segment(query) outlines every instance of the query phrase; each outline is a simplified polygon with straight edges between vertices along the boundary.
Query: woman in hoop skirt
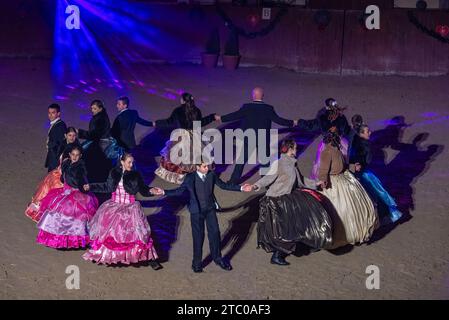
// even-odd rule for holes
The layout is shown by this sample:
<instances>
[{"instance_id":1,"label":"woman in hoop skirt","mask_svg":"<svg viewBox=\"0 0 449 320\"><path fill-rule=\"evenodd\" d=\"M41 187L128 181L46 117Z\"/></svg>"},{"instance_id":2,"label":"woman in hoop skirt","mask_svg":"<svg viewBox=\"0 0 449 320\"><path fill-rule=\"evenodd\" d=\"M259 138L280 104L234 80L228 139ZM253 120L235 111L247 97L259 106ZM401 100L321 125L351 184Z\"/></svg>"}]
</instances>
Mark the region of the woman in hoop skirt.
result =
<instances>
[{"instance_id":1,"label":"woman in hoop skirt","mask_svg":"<svg viewBox=\"0 0 449 320\"><path fill-rule=\"evenodd\" d=\"M400 212L394 199L383 186L379 179L369 167L372 157L371 148L369 139L370 139L371 132L369 128L366 124L362 124L354 128L357 134L354 138L351 149L350 161L351 165L355 172L355 176L359 179L362 184L377 204L382 203L387 208L388 214L382 221L383 224L393 223L399 220L403 214Z\"/></svg>"},{"instance_id":2,"label":"woman in hoop skirt","mask_svg":"<svg viewBox=\"0 0 449 320\"><path fill-rule=\"evenodd\" d=\"M320 109L315 119L307 120L300 119L298 122L299 127L305 130L314 132L319 131L321 135L329 131L336 132L341 137L340 141L341 151L347 163L349 159L348 154L349 145L348 140L351 130L351 129L345 115L343 113L346 108L340 107L334 98L329 98L325 100L325 108ZM318 176L318 169L320 165L320 155L324 148L324 144L321 142L318 147L316 156L312 171L311 179L317 180Z\"/></svg>"},{"instance_id":3,"label":"woman in hoop skirt","mask_svg":"<svg viewBox=\"0 0 449 320\"><path fill-rule=\"evenodd\" d=\"M134 159L131 154L125 153L120 160L120 166L113 168L110 173L107 182L90 184L84 189L96 192L112 193L112 198L102 204L88 226L91 242L91 248L83 255L83 259L94 261L99 264L115 264L122 263L127 265L144 261L148 261L153 269L158 270L163 267L156 261L158 257L154 247L150 227L139 201L135 201L135 195L139 193L147 197L153 195L150 188L146 186L140 173L132 170Z\"/></svg>"},{"instance_id":4,"label":"woman in hoop skirt","mask_svg":"<svg viewBox=\"0 0 449 320\"><path fill-rule=\"evenodd\" d=\"M83 187L87 182L86 170L83 161L81 160L82 148L78 146L73 146L70 151L70 158L63 161L62 166L62 174L61 179L64 183L64 188L52 189L42 201L39 210L42 217L37 225L39 231L36 242L52 248L83 248L87 246L89 242L89 237L87 227L87 223L94 215L98 206L98 202L94 196L85 193Z\"/></svg>"},{"instance_id":5,"label":"woman in hoop skirt","mask_svg":"<svg viewBox=\"0 0 449 320\"><path fill-rule=\"evenodd\" d=\"M50 190L63 187L63 183L61 181L61 174L62 176L61 167L62 161L69 157L69 152L72 146L76 145L80 145L77 139L76 129L72 127L68 127L65 135L65 139L59 150L60 158L60 165L45 176L45 177L39 184L32 198L31 202L26 209L25 214L35 222L39 222L41 216L38 214L41 201L48 193Z\"/></svg>"},{"instance_id":6,"label":"woman in hoop skirt","mask_svg":"<svg viewBox=\"0 0 449 320\"><path fill-rule=\"evenodd\" d=\"M253 185L253 189L257 190L269 186L266 194L260 201L260 210L257 228L258 245L268 252L273 252L271 259L271 264L284 265L290 264L284 258L295 250L296 244L300 242L316 249L326 248L332 244L332 215L336 214L328 199L315 190L317 185L312 181L302 176L296 166L297 158L296 159L297 146L294 140L286 140L282 143L280 159L271 166L269 174L262 178Z\"/></svg>"},{"instance_id":7,"label":"woman in hoop skirt","mask_svg":"<svg viewBox=\"0 0 449 320\"><path fill-rule=\"evenodd\" d=\"M324 137L323 142L325 146L320 155L319 180L318 184L322 189L321 193L327 197L335 207L339 220L334 220L334 231L332 248L336 248L348 244L360 244L368 241L379 224L378 217L371 199L363 187L351 172L347 169L347 165L341 151L340 138L337 133L329 132Z\"/></svg>"},{"instance_id":8,"label":"woman in hoop skirt","mask_svg":"<svg viewBox=\"0 0 449 320\"><path fill-rule=\"evenodd\" d=\"M201 137L197 137L193 133L193 121L201 121L201 126L205 126L214 121L214 113L203 118L201 111L195 104L193 96L189 93L183 93L181 97L181 105L174 110L168 119L160 120L156 120L156 127L170 127L179 129L180 140L176 141L169 140L161 151L160 166L156 169L155 174L164 180L176 184L182 184L185 175L196 170L195 165L195 160L193 157L193 145L195 143L202 147ZM173 148L180 150L190 150L190 156L188 161L177 163L176 159L171 159L171 152ZM178 144L185 143L188 141L189 145L183 146ZM206 158L206 163L211 164Z\"/></svg>"}]
</instances>

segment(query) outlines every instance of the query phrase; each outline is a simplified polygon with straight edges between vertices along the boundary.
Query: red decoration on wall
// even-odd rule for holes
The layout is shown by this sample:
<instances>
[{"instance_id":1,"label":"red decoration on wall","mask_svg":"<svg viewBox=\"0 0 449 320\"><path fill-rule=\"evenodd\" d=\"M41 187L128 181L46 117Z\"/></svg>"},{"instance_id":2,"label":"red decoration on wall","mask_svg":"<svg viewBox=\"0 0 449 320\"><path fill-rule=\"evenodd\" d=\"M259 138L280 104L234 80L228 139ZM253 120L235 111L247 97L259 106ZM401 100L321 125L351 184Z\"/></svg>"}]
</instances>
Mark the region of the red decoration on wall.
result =
<instances>
[{"instance_id":1,"label":"red decoration on wall","mask_svg":"<svg viewBox=\"0 0 449 320\"><path fill-rule=\"evenodd\" d=\"M439 34L444 37L447 37L449 34L449 26L447 25L437 25L435 31Z\"/></svg>"},{"instance_id":2,"label":"red decoration on wall","mask_svg":"<svg viewBox=\"0 0 449 320\"><path fill-rule=\"evenodd\" d=\"M260 17L256 14L251 14L248 16L248 20L251 26L253 27L257 26L260 20Z\"/></svg>"}]
</instances>

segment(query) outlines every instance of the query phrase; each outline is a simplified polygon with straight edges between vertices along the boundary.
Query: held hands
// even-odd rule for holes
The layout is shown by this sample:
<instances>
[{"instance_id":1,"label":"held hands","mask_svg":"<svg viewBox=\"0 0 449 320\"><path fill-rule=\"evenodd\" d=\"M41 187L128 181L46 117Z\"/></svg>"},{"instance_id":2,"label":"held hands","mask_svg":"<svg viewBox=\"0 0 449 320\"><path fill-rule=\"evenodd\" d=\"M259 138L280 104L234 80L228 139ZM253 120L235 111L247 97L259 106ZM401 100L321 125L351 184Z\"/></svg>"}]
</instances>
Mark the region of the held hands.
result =
<instances>
[{"instance_id":1,"label":"held hands","mask_svg":"<svg viewBox=\"0 0 449 320\"><path fill-rule=\"evenodd\" d=\"M89 184L87 184L83 185L84 192L85 190L86 192L90 190Z\"/></svg>"},{"instance_id":2,"label":"held hands","mask_svg":"<svg viewBox=\"0 0 449 320\"><path fill-rule=\"evenodd\" d=\"M249 184L245 184L241 186L242 191L245 192L249 192L253 191L253 185Z\"/></svg>"},{"instance_id":3,"label":"held hands","mask_svg":"<svg viewBox=\"0 0 449 320\"><path fill-rule=\"evenodd\" d=\"M323 190L326 189L327 185L327 182L323 181L320 181L316 183L317 187L323 189Z\"/></svg>"},{"instance_id":4,"label":"held hands","mask_svg":"<svg viewBox=\"0 0 449 320\"><path fill-rule=\"evenodd\" d=\"M337 127L336 126L332 126L329 130L330 132L335 133L337 132Z\"/></svg>"},{"instance_id":5,"label":"held hands","mask_svg":"<svg viewBox=\"0 0 449 320\"><path fill-rule=\"evenodd\" d=\"M221 116L217 114L214 115L215 121L220 122L221 122Z\"/></svg>"},{"instance_id":6,"label":"held hands","mask_svg":"<svg viewBox=\"0 0 449 320\"><path fill-rule=\"evenodd\" d=\"M299 125L298 124L298 121L300 120L293 120L294 127L295 126Z\"/></svg>"},{"instance_id":7,"label":"held hands","mask_svg":"<svg viewBox=\"0 0 449 320\"><path fill-rule=\"evenodd\" d=\"M161 190L163 189L156 187L154 187L150 189L150 193L154 195L161 196L165 194L164 190Z\"/></svg>"}]
</instances>

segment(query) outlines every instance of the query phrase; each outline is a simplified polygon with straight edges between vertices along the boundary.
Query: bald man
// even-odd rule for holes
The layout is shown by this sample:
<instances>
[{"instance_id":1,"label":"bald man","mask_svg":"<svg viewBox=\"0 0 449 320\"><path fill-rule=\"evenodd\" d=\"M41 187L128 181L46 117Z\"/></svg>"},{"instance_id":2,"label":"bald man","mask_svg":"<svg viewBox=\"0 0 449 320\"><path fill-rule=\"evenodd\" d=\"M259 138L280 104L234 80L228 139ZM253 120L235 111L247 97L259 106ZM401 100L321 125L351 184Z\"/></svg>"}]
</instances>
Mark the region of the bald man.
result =
<instances>
[{"instance_id":1,"label":"bald man","mask_svg":"<svg viewBox=\"0 0 449 320\"><path fill-rule=\"evenodd\" d=\"M252 102L243 104L243 105L238 111L222 116L216 115L215 117L217 121L226 122L241 120L240 127L243 131L250 129L255 129L257 138L257 130L266 130L267 141L257 141L257 147L259 147L260 143L265 143L267 152L270 150L269 129L270 131L273 122L285 127L291 127L296 125L296 121L284 119L278 116L275 111L273 106L272 106L263 102L264 95L263 88L257 87L252 90ZM244 164L236 164L229 183L239 183L242 175L245 163L248 161L248 154L254 150L248 150L248 145L245 139L244 144Z\"/></svg>"}]
</instances>

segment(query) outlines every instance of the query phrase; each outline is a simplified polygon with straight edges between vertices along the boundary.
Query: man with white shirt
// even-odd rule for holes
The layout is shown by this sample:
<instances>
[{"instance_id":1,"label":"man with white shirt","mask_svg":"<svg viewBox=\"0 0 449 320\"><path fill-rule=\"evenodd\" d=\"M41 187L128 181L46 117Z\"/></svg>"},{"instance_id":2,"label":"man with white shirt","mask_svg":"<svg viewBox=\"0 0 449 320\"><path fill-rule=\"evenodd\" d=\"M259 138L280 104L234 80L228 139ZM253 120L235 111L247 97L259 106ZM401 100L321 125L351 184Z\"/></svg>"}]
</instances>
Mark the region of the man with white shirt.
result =
<instances>
[{"instance_id":1,"label":"man with white shirt","mask_svg":"<svg viewBox=\"0 0 449 320\"><path fill-rule=\"evenodd\" d=\"M134 132L136 124L137 123L141 125L150 127L155 125L152 121L148 121L141 118L136 110L131 110L128 108L129 104L129 97L118 97L116 106L119 113L114 121L111 131L111 135L116 139L119 146L123 148L128 152L137 145L136 144Z\"/></svg>"},{"instance_id":2,"label":"man with white shirt","mask_svg":"<svg viewBox=\"0 0 449 320\"><path fill-rule=\"evenodd\" d=\"M49 172L57 168L59 164L59 150L61 146L64 141L67 128L65 123L60 119L61 113L59 104L51 104L48 108L48 118L50 121L50 127L48 131L47 146L47 154L45 164L45 168L48 168L48 172Z\"/></svg>"},{"instance_id":3,"label":"man with white shirt","mask_svg":"<svg viewBox=\"0 0 449 320\"><path fill-rule=\"evenodd\" d=\"M252 189L250 185L240 186L236 184L226 183L221 180L213 171L210 171L208 165L203 162L196 165L196 171L191 173L187 174L181 186L175 189L169 190L164 190L157 188L153 190L157 195L176 196L180 196L184 191L188 191L190 196L190 201L188 207L190 214L192 230L193 244L193 255L192 268L195 273L202 272L202 250L205 234L205 223L208 231L208 236L211 255L215 263L223 269L229 271L233 269L228 261L222 260L220 244L221 240L219 227L216 214L217 203L214 194L214 188L216 184L222 189L232 191L239 191L250 192Z\"/></svg>"}]
</instances>

